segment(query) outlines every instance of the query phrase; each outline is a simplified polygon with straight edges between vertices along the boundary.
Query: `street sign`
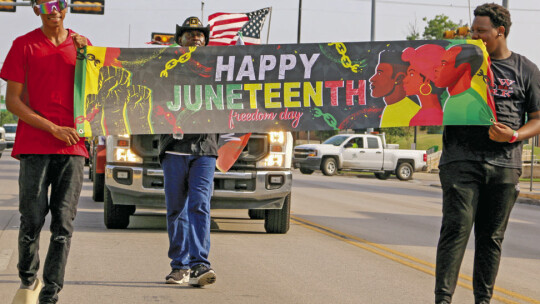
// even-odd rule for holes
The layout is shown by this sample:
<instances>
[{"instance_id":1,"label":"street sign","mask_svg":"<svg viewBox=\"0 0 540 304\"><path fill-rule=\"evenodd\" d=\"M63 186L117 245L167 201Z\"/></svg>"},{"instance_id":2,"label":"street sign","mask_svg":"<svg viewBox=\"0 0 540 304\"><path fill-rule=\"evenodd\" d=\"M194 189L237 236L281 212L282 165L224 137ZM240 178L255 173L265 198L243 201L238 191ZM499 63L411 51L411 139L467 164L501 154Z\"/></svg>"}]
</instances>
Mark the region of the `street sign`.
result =
<instances>
[{"instance_id":1,"label":"street sign","mask_svg":"<svg viewBox=\"0 0 540 304\"><path fill-rule=\"evenodd\" d=\"M17 1L15 0L0 0L0 12L16 12L16 6L13 4ZM8 5L2 5L4 4L10 4Z\"/></svg>"}]
</instances>

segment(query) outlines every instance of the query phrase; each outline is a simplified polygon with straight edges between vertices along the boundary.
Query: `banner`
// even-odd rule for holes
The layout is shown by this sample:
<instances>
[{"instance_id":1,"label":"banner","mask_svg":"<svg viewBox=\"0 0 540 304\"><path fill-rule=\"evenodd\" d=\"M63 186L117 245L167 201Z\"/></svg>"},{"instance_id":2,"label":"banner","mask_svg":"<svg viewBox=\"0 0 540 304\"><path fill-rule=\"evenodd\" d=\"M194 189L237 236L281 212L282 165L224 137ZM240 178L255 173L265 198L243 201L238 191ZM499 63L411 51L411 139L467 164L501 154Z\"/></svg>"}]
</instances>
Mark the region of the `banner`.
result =
<instances>
[{"instance_id":1,"label":"banner","mask_svg":"<svg viewBox=\"0 0 540 304\"><path fill-rule=\"evenodd\" d=\"M481 40L435 40L427 41L364 42L230 46L146 48L121 48L87 47L78 54L75 81L75 119L80 136L123 134L217 133L358 129L386 127L441 125L490 125L496 120L493 101L488 89L492 79L487 52Z\"/></svg>"}]
</instances>

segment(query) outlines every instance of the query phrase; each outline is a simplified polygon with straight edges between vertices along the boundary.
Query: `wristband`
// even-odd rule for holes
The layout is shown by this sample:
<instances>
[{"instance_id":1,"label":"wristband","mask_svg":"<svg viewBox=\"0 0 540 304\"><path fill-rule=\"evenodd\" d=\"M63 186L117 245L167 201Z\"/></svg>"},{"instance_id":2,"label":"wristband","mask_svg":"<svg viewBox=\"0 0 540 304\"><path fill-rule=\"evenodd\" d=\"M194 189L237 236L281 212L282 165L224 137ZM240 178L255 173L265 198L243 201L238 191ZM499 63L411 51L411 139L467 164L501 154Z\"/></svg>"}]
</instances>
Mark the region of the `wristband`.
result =
<instances>
[{"instance_id":1,"label":"wristband","mask_svg":"<svg viewBox=\"0 0 540 304\"><path fill-rule=\"evenodd\" d=\"M513 131L513 134L511 138L508 142L511 143L517 142L516 141L518 138L518 133L517 131Z\"/></svg>"}]
</instances>

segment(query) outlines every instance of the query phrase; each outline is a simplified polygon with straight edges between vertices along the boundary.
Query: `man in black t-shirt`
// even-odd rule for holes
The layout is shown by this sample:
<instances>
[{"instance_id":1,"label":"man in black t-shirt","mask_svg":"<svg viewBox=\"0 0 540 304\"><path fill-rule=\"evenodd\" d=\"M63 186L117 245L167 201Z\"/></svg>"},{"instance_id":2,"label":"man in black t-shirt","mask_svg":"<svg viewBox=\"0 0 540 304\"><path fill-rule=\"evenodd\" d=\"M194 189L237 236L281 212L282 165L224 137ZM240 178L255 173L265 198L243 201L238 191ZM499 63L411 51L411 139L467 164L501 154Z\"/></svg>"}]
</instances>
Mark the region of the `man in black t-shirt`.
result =
<instances>
[{"instance_id":1,"label":"man in black t-shirt","mask_svg":"<svg viewBox=\"0 0 540 304\"><path fill-rule=\"evenodd\" d=\"M525 57L510 51L507 46L507 38L511 24L510 15L507 9L497 4L484 4L475 9L471 33L473 39L482 39L492 60L493 81L490 85L494 98L498 122L489 127L485 126L445 126L443 138L443 152L440 163L440 178L443 190L443 216L439 242L437 248L435 302L440 304L451 303L469 236L473 226L475 231L475 252L473 276L475 303L490 303L500 262L502 242L512 208L519 193L518 183L521 172L522 141L540 133L540 72L537 66Z\"/></svg>"}]
</instances>

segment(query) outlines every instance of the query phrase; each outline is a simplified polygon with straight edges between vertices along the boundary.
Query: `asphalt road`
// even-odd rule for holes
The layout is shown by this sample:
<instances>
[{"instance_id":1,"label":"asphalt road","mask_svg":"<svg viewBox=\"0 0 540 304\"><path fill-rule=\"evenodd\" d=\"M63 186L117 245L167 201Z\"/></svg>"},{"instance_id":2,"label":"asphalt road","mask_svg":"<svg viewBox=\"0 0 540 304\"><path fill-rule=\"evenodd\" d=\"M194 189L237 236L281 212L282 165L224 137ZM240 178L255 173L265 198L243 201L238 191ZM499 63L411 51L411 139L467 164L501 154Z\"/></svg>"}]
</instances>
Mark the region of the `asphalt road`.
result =
<instances>
[{"instance_id":1,"label":"asphalt road","mask_svg":"<svg viewBox=\"0 0 540 304\"><path fill-rule=\"evenodd\" d=\"M86 179L80 201L64 289L60 294L60 303L361 303L433 303L435 249L440 226L441 206L441 193L439 188L429 186L429 179L401 182L393 178L382 182L371 176L343 176L301 175L295 170L293 192L291 230L285 235L265 234L262 221L248 219L246 210L213 210L211 262L218 275L217 283L202 289L164 284L164 277L170 270L167 255L167 237L163 210L138 210L127 230L108 230L104 227L102 204L91 201L91 184ZM540 278L540 206L518 204L514 209L503 248L503 259L498 280L496 298L492 303L540 303ZM16 268L18 221L17 202L18 162L4 155L0 160L0 298L0 303L9 303L19 283ZM454 303L473 303L470 279L473 247L471 242L463 263L461 284L456 291ZM49 235L47 221L41 237L41 257L45 256Z\"/></svg>"}]
</instances>

